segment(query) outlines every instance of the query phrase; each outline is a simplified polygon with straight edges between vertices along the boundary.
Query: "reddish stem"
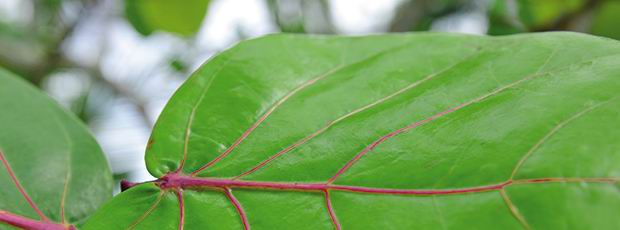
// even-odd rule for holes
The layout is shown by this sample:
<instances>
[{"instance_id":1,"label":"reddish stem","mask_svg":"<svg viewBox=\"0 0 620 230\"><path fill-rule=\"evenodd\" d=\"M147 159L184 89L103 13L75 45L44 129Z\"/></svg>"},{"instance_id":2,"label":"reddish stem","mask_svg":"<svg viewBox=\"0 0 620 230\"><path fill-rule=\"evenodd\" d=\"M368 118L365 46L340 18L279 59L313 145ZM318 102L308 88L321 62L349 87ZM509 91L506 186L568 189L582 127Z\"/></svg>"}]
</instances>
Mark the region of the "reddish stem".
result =
<instances>
[{"instance_id":1,"label":"reddish stem","mask_svg":"<svg viewBox=\"0 0 620 230\"><path fill-rule=\"evenodd\" d=\"M123 180L120 181L120 185L121 191L125 191L139 184L140 183L131 182L123 179Z\"/></svg>"},{"instance_id":2,"label":"reddish stem","mask_svg":"<svg viewBox=\"0 0 620 230\"><path fill-rule=\"evenodd\" d=\"M139 185L152 182L156 182L156 180L147 181L141 182L131 182L124 179L120 181L120 185L121 189L122 192Z\"/></svg>"},{"instance_id":3,"label":"reddish stem","mask_svg":"<svg viewBox=\"0 0 620 230\"><path fill-rule=\"evenodd\" d=\"M180 188L197 187L228 188L254 188L278 190L289 190L312 191L322 192L328 190L336 190L363 193L384 194L401 194L424 195L451 194L477 192L501 189L506 186L512 184L512 181L484 186L454 189L402 189L380 188L373 188L357 186L338 185L321 183L284 183L272 182L250 181L224 179L204 178L200 178L175 174L171 174L162 178L159 182L160 188Z\"/></svg>"}]
</instances>

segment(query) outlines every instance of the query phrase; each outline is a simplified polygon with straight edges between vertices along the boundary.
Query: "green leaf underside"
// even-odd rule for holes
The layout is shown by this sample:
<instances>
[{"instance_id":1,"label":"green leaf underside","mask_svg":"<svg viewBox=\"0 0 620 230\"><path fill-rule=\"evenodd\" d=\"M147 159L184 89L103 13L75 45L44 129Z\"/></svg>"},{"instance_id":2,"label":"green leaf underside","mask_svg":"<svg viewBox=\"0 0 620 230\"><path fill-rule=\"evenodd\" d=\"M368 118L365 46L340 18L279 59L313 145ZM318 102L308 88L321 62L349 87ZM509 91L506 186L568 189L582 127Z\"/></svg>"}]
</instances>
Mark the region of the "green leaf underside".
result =
<instances>
[{"instance_id":1,"label":"green leaf underside","mask_svg":"<svg viewBox=\"0 0 620 230\"><path fill-rule=\"evenodd\" d=\"M164 0L125 0L125 12L128 20L138 32L144 35L149 35L156 31L165 31L187 36L195 34L199 30L203 20L207 12L208 5L211 0L185 0L181 5L174 1Z\"/></svg>"},{"instance_id":2,"label":"green leaf underside","mask_svg":"<svg viewBox=\"0 0 620 230\"><path fill-rule=\"evenodd\" d=\"M90 133L75 117L59 107L55 102L22 80L7 71L0 69L0 151L3 157L0 167L0 211L8 212L36 220L42 219L20 191L11 177L7 168L4 164L8 164L15 177L36 206L46 218L55 223L80 224L106 200L112 196L112 178L105 159L100 148ZM12 228L0 221L0 229Z\"/></svg>"},{"instance_id":3,"label":"green leaf underside","mask_svg":"<svg viewBox=\"0 0 620 230\"><path fill-rule=\"evenodd\" d=\"M176 229L183 218L183 229L244 229L240 214L247 217L246 227L254 229L360 229L437 229L448 228L495 229L499 226L508 229L532 228L613 229L619 226L620 200L618 181L620 174L620 63L620 42L575 33L549 33L494 37L447 34L416 33L359 37L333 37L290 35L277 35L244 42L212 59L200 69L178 90L162 113L153 132L146 155L147 167L154 176L187 175L207 181L215 180L268 183L277 183L285 189L277 190L256 186L184 187L180 205L176 188L162 189L151 183L139 185L113 199L86 224L86 229L123 228L147 229L151 228ZM348 191L334 187L309 191L294 190L290 188L317 183L366 189L372 188L430 192L425 195L402 195ZM239 201L242 211L236 211L233 200ZM223 189L232 189L232 198L227 196ZM450 190L459 190L451 194L440 194Z\"/></svg>"}]
</instances>

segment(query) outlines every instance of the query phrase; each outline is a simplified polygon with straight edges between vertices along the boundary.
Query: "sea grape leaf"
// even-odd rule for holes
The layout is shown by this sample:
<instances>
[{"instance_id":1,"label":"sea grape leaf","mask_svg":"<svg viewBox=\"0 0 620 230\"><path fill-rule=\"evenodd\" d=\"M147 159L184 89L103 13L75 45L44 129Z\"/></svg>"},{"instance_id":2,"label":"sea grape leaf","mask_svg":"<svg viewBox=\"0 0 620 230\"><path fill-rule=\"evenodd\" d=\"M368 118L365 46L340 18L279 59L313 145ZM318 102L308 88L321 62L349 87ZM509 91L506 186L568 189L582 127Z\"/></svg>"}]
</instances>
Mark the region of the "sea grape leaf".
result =
<instances>
[{"instance_id":1,"label":"sea grape leaf","mask_svg":"<svg viewBox=\"0 0 620 230\"><path fill-rule=\"evenodd\" d=\"M51 99L18 77L0 68L0 229L11 229L6 220L8 213L36 221L47 220L51 223L60 223L67 225L81 223L112 195L112 177L106 161L99 146L87 129L77 118L63 109Z\"/></svg>"},{"instance_id":2,"label":"sea grape leaf","mask_svg":"<svg viewBox=\"0 0 620 230\"><path fill-rule=\"evenodd\" d=\"M206 14L210 0L185 0L180 5L179 2L167 0L125 0L125 9L126 17L138 32L144 35L149 35L156 31L163 31L175 33L180 35L189 36L195 34L199 29Z\"/></svg>"},{"instance_id":3,"label":"sea grape leaf","mask_svg":"<svg viewBox=\"0 0 620 230\"><path fill-rule=\"evenodd\" d=\"M620 175L620 62L620 43L614 40L574 33L541 33L496 37L432 33L414 33L358 37L275 35L244 42L212 59L195 73L174 95L162 113L153 131L146 154L147 167L157 181L140 184L120 194L96 213L86 224L85 229L321 229L614 229L620 226L620 191L617 186Z\"/></svg>"}]
</instances>

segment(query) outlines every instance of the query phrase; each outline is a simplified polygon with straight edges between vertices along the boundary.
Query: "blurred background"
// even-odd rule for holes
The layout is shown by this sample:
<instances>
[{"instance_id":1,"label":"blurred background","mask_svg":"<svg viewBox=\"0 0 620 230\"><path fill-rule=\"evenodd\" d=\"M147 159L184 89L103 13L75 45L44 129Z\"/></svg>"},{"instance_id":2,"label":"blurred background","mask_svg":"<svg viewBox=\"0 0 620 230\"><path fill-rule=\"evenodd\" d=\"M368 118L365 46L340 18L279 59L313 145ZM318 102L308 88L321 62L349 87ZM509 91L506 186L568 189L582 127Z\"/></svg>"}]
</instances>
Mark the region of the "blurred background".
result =
<instances>
[{"instance_id":1,"label":"blurred background","mask_svg":"<svg viewBox=\"0 0 620 230\"><path fill-rule=\"evenodd\" d=\"M150 131L161 110L176 88L200 65L213 56L240 41L272 33L294 33L355 35L415 31L446 31L464 33L498 35L528 32L566 30L588 33L620 40L620 0L350 0L77 0L0 0L0 66L18 74L39 87L80 118L88 125L104 149L116 178L140 181L153 179L145 169L143 156Z\"/></svg>"}]
</instances>

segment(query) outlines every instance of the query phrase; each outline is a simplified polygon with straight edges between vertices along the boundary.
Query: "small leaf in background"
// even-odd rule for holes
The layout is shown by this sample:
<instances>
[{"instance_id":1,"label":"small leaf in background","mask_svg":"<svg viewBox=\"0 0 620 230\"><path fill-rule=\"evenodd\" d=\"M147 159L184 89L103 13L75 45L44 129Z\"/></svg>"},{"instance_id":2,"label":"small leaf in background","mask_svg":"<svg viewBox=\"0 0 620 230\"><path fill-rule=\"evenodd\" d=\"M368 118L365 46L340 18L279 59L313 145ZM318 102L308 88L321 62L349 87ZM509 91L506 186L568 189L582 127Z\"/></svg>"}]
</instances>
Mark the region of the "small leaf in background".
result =
<instances>
[{"instance_id":1,"label":"small leaf in background","mask_svg":"<svg viewBox=\"0 0 620 230\"><path fill-rule=\"evenodd\" d=\"M360 37L277 35L243 42L212 59L197 71L174 95L162 113L153 131L146 154L147 169L159 180L138 185L120 194L93 215L83 229L448 229L564 229L616 229L620 224L620 194L617 186L620 176L620 63L620 42L574 33L545 33L495 37L432 33L414 33Z\"/></svg>"},{"instance_id":2,"label":"small leaf in background","mask_svg":"<svg viewBox=\"0 0 620 230\"><path fill-rule=\"evenodd\" d=\"M0 155L2 161L0 165L0 229L4 229L8 213L36 220L47 220L54 223L79 225L105 201L112 196L112 177L105 158L99 146L88 130L75 116L64 110L51 99L18 77L0 68Z\"/></svg>"},{"instance_id":3,"label":"small leaf in background","mask_svg":"<svg viewBox=\"0 0 620 230\"><path fill-rule=\"evenodd\" d=\"M199 29L206 14L210 0L185 0L181 2L168 0L125 0L125 9L126 17L138 32L144 35L149 35L156 31L163 31L175 33L180 35L189 36L195 34Z\"/></svg>"}]
</instances>

